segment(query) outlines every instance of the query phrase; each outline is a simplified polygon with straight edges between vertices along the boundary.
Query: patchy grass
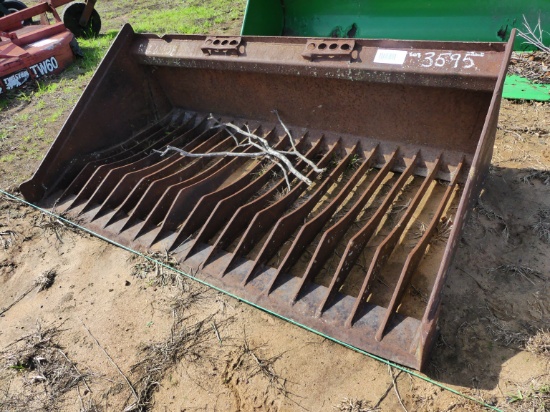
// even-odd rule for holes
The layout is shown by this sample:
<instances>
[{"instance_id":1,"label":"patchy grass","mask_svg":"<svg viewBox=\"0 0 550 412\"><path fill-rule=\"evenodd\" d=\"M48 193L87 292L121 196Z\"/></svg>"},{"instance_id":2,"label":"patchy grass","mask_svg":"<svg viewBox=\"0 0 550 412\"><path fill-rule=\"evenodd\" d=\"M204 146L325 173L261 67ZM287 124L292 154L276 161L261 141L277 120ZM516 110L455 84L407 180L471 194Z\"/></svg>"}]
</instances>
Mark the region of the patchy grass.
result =
<instances>
[{"instance_id":1,"label":"patchy grass","mask_svg":"<svg viewBox=\"0 0 550 412\"><path fill-rule=\"evenodd\" d=\"M549 410L550 406L550 383L546 382L540 382L534 379L528 385L518 386L517 391L508 395L507 400L513 410L520 412L544 412Z\"/></svg>"},{"instance_id":2,"label":"patchy grass","mask_svg":"<svg viewBox=\"0 0 550 412\"><path fill-rule=\"evenodd\" d=\"M136 32L146 32L162 34L170 33L197 34L208 33L220 26L220 25L241 19L245 9L245 1L241 0L237 1L222 0L215 2L188 1L185 5L178 3L171 9L154 10L148 9L147 4L137 8L132 12L129 20Z\"/></svg>"},{"instance_id":3,"label":"patchy grass","mask_svg":"<svg viewBox=\"0 0 550 412\"><path fill-rule=\"evenodd\" d=\"M0 157L0 162L3 163L10 163L17 159L17 158L16 154L12 153L6 155L4 155Z\"/></svg>"},{"instance_id":4,"label":"patchy grass","mask_svg":"<svg viewBox=\"0 0 550 412\"><path fill-rule=\"evenodd\" d=\"M0 133L0 165L5 164L4 170L0 170L0 187L9 187L26 179L35 168L36 161L40 159L57 134L62 124L78 100L123 24L130 23L137 32L168 33L238 33L245 7L246 0L231 1L205 2L194 0L183 3L177 0L150 0L122 0L118 2L98 2L97 8L103 20L103 32L96 38L78 40L85 57L76 59L70 67L59 75L42 78L38 81L29 81L23 88L4 94L0 100L0 117L2 117L2 129ZM28 5L36 4L39 0L28 0Z\"/></svg>"}]
</instances>

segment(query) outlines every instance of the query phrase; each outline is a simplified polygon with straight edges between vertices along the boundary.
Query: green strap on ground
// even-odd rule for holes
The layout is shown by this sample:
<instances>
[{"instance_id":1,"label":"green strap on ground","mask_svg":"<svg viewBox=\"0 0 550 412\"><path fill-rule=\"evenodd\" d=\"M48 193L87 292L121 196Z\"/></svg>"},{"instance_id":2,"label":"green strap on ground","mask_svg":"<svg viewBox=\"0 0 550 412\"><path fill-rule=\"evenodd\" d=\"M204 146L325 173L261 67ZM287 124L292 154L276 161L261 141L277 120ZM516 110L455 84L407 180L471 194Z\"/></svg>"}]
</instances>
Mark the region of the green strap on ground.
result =
<instances>
[{"instance_id":1,"label":"green strap on ground","mask_svg":"<svg viewBox=\"0 0 550 412\"><path fill-rule=\"evenodd\" d=\"M10 199L31 207L41 212L79 229L93 236L150 261L169 270L173 271L183 276L247 304L288 322L355 351L408 374L476 403L488 409L499 412L503 412L501 409L465 394L419 373L375 355L338 340L319 331L310 328L293 320L271 311L208 283L205 281L188 274L140 252L132 249L94 232L53 212L43 209L38 206L5 191L0 188L0 194Z\"/></svg>"},{"instance_id":2,"label":"green strap on ground","mask_svg":"<svg viewBox=\"0 0 550 412\"><path fill-rule=\"evenodd\" d=\"M550 84L536 84L526 78L516 75L507 75L506 78L503 91L503 98L510 99L517 99L541 101L550 101Z\"/></svg>"}]
</instances>

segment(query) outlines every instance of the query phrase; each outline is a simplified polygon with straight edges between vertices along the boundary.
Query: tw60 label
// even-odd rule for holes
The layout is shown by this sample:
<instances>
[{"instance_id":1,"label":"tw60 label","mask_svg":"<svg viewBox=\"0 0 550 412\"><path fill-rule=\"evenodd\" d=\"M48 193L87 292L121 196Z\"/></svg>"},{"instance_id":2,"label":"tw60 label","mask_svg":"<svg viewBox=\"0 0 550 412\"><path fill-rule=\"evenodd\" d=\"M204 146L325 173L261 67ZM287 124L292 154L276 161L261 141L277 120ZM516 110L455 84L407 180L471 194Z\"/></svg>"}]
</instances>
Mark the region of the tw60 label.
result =
<instances>
[{"instance_id":1,"label":"tw60 label","mask_svg":"<svg viewBox=\"0 0 550 412\"><path fill-rule=\"evenodd\" d=\"M55 57L51 57L37 64L30 66L29 68L37 78L47 74L51 73L57 69L59 65Z\"/></svg>"}]
</instances>

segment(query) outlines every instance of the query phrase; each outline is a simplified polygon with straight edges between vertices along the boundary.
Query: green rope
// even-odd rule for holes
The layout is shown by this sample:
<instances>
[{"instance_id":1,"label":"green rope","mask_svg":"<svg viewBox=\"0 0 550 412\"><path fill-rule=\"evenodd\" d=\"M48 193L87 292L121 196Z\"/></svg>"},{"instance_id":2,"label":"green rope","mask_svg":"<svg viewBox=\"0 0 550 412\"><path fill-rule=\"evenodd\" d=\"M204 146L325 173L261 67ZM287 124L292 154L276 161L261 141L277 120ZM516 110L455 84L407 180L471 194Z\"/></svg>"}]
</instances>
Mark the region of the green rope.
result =
<instances>
[{"instance_id":1,"label":"green rope","mask_svg":"<svg viewBox=\"0 0 550 412\"><path fill-rule=\"evenodd\" d=\"M75 227L93 236L122 249L146 259L169 270L173 271L181 275L233 298L281 319L318 335L392 367L457 395L481 405L486 408L499 412L503 412L501 409L474 398L461 392L434 380L417 372L370 353L327 335L321 332L271 311L253 302L249 301L211 284L179 270L167 264L128 247L92 231L55 213L40 207L5 191L0 188L0 193L11 199L31 207L43 213L51 216Z\"/></svg>"}]
</instances>

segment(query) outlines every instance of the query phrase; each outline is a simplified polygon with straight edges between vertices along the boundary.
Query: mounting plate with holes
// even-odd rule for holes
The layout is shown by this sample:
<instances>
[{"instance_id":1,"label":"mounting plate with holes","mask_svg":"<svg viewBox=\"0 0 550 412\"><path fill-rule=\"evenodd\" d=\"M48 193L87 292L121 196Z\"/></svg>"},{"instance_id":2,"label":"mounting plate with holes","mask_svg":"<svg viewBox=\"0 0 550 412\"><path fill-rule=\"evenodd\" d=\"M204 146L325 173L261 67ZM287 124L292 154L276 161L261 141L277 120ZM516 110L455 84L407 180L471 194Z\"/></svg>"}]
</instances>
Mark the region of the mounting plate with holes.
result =
<instances>
[{"instance_id":1,"label":"mounting plate with holes","mask_svg":"<svg viewBox=\"0 0 550 412\"><path fill-rule=\"evenodd\" d=\"M206 54L210 55L216 53L229 54L233 53L235 54L239 54L242 38L237 36L208 36L204 41L203 45L201 46L201 50Z\"/></svg>"},{"instance_id":2,"label":"mounting plate with holes","mask_svg":"<svg viewBox=\"0 0 550 412\"><path fill-rule=\"evenodd\" d=\"M302 56L307 59L312 59L316 57L348 57L353 58L355 44L355 40L349 39L309 39L307 42Z\"/></svg>"}]
</instances>

